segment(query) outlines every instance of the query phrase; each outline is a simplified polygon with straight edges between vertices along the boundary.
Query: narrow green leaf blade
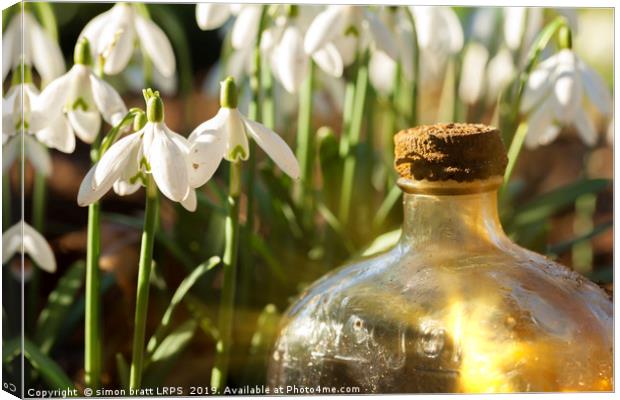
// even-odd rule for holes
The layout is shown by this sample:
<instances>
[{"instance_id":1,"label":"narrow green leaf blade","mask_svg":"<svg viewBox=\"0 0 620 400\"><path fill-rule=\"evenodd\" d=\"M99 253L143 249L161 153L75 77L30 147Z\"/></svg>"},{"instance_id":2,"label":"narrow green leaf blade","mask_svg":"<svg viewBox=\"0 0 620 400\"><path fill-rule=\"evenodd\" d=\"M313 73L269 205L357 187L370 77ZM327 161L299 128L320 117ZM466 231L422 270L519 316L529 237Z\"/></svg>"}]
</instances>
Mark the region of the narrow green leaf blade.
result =
<instances>
[{"instance_id":1,"label":"narrow green leaf blade","mask_svg":"<svg viewBox=\"0 0 620 400\"><path fill-rule=\"evenodd\" d=\"M57 286L49 295L47 304L41 313L37 322L37 328L35 340L43 354L48 354L55 342L59 331L70 310L73 305L84 280L85 269L84 262L80 260L72 265L58 282Z\"/></svg>"},{"instance_id":2,"label":"narrow green leaf blade","mask_svg":"<svg viewBox=\"0 0 620 400\"><path fill-rule=\"evenodd\" d=\"M24 342L24 354L34 369L39 372L42 377L52 389L65 390L74 388L74 384L56 362L40 351L36 344L35 344L25 337Z\"/></svg>"}]
</instances>

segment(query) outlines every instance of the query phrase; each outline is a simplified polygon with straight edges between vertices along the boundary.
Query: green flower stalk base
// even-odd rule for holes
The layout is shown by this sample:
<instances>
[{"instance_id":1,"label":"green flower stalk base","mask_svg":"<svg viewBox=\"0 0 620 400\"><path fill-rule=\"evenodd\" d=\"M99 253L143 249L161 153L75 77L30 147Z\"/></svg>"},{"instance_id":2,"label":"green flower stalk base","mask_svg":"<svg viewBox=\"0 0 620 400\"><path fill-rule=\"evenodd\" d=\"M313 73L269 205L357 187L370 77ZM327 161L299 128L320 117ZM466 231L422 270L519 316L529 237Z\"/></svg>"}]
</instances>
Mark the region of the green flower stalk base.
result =
<instances>
[{"instance_id":1,"label":"green flower stalk base","mask_svg":"<svg viewBox=\"0 0 620 400\"><path fill-rule=\"evenodd\" d=\"M230 352L232 345L232 331L234 315L235 286L236 280L239 237L239 198L241 186L241 163L230 163L230 186L228 200L228 214L225 227L225 248L223 257L224 279L219 313L218 328L219 336L216 347L216 355L211 377L211 386L218 394L226 383L230 358Z\"/></svg>"},{"instance_id":2,"label":"green flower stalk base","mask_svg":"<svg viewBox=\"0 0 620 400\"><path fill-rule=\"evenodd\" d=\"M100 256L100 205L98 201L89 206L88 211L87 249L86 270L85 299L85 358L84 362L85 368L85 385L90 388L96 388L100 386L101 364L101 343L100 332L101 310L100 287L99 254Z\"/></svg>"},{"instance_id":3,"label":"green flower stalk base","mask_svg":"<svg viewBox=\"0 0 620 400\"><path fill-rule=\"evenodd\" d=\"M132 361L130 369L130 389L139 389L141 385L145 343L145 330L149 296L150 276L152 265L152 258L158 212L158 196L157 187L151 175L148 175L146 186L146 205L141 245L137 288L132 357Z\"/></svg>"}]
</instances>

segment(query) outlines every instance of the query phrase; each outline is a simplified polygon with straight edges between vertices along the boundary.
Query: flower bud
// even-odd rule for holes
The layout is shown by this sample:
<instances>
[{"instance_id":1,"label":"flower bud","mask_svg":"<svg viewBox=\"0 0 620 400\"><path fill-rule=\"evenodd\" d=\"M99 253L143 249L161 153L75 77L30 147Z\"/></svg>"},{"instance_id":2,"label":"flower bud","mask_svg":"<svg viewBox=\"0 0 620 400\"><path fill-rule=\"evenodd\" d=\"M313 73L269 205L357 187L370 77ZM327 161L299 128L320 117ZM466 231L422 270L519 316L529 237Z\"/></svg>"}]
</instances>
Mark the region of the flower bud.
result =
<instances>
[{"instance_id":1,"label":"flower bud","mask_svg":"<svg viewBox=\"0 0 620 400\"><path fill-rule=\"evenodd\" d=\"M136 113L135 118L134 116L132 131L136 132L140 130L146 125L147 121L147 117L145 113L141 111Z\"/></svg>"},{"instance_id":2,"label":"flower bud","mask_svg":"<svg viewBox=\"0 0 620 400\"><path fill-rule=\"evenodd\" d=\"M558 34L559 47L562 49L572 49L572 32L570 28L566 24L559 29Z\"/></svg>"},{"instance_id":3,"label":"flower bud","mask_svg":"<svg viewBox=\"0 0 620 400\"><path fill-rule=\"evenodd\" d=\"M220 106L227 108L237 108L238 104L238 97L236 85L233 78L229 76L225 80L221 82L220 99Z\"/></svg>"},{"instance_id":4,"label":"flower bud","mask_svg":"<svg viewBox=\"0 0 620 400\"><path fill-rule=\"evenodd\" d=\"M77 41L74 52L74 63L84 65L91 65L92 61L92 57L91 54L89 41L84 36Z\"/></svg>"},{"instance_id":5,"label":"flower bud","mask_svg":"<svg viewBox=\"0 0 620 400\"><path fill-rule=\"evenodd\" d=\"M12 75L11 84L16 85L23 83L32 83L32 71L30 65L26 64L27 63L22 62L15 68Z\"/></svg>"},{"instance_id":6,"label":"flower bud","mask_svg":"<svg viewBox=\"0 0 620 400\"><path fill-rule=\"evenodd\" d=\"M148 122L156 122L154 123L162 122L164 118L164 106L162 101L158 94L149 98L147 102L147 106L146 115Z\"/></svg>"}]
</instances>

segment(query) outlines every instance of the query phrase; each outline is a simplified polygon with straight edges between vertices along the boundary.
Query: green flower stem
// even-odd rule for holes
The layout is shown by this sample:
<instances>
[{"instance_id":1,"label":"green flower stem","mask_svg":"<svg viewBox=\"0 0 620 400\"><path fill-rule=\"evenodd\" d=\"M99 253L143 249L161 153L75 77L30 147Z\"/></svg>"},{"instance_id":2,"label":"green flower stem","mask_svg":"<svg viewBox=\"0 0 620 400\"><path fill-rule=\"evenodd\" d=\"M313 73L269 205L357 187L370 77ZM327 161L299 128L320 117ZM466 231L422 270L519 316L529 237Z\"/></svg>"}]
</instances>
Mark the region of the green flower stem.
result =
<instances>
[{"instance_id":1,"label":"green flower stem","mask_svg":"<svg viewBox=\"0 0 620 400\"><path fill-rule=\"evenodd\" d=\"M99 201L89 205L88 212L87 245L86 268L85 301L85 357L84 361L85 375L85 385L90 388L96 388L100 386L101 366L101 325L100 273L99 268L100 242L100 206Z\"/></svg>"},{"instance_id":2,"label":"green flower stem","mask_svg":"<svg viewBox=\"0 0 620 400\"><path fill-rule=\"evenodd\" d=\"M246 229L247 235L244 235L244 250L242 268L240 275L240 302L243 304L247 303L247 300L254 262L254 253L249 243L250 238L254 230L255 191L256 173L256 144L252 139L249 144L249 148L250 156L248 161L247 182L247 209ZM262 6L262 10L258 30L258 35L253 52L252 70L249 81L251 96L248 112L248 118L255 121L260 122L262 109L261 104L262 74L260 49L262 34L266 23L268 6Z\"/></svg>"},{"instance_id":3,"label":"green flower stem","mask_svg":"<svg viewBox=\"0 0 620 400\"><path fill-rule=\"evenodd\" d=\"M222 260L223 260L224 280L219 311L218 328L219 336L216 347L216 354L211 376L211 387L215 388L218 394L226 384L232 344L233 321L234 317L235 288L237 269L237 262L239 242L239 198L241 190L241 163L231 163L230 168L230 186L228 200L228 213L225 226L225 248Z\"/></svg>"},{"instance_id":4,"label":"green flower stem","mask_svg":"<svg viewBox=\"0 0 620 400\"><path fill-rule=\"evenodd\" d=\"M410 121L410 126L416 126L418 119L418 95L420 79L420 53L418 39L417 35L415 18L410 8L406 7L406 12L412 27L413 43L414 47L413 56L413 69L414 67L413 76L412 89L411 93L412 97Z\"/></svg>"},{"instance_id":5,"label":"green flower stem","mask_svg":"<svg viewBox=\"0 0 620 400\"><path fill-rule=\"evenodd\" d=\"M3 187L2 196L2 221L4 229L8 229L11 225L11 198L12 190L10 180L10 174L7 172L2 175L2 189Z\"/></svg>"},{"instance_id":6,"label":"green flower stem","mask_svg":"<svg viewBox=\"0 0 620 400\"><path fill-rule=\"evenodd\" d=\"M33 196L32 213L32 225L38 232L43 232L44 228L45 213L46 197L46 177L40 172L36 171L34 178Z\"/></svg>"},{"instance_id":7,"label":"green flower stem","mask_svg":"<svg viewBox=\"0 0 620 400\"><path fill-rule=\"evenodd\" d=\"M355 174L356 162L356 158L355 153L359 142L364 114L366 95L368 84L368 55L366 51L359 61L355 90L353 110L348 136L348 150L345 156L343 175L343 179L341 189L342 190L340 202L339 215L340 222L345 226L348 222Z\"/></svg>"},{"instance_id":8,"label":"green flower stem","mask_svg":"<svg viewBox=\"0 0 620 400\"><path fill-rule=\"evenodd\" d=\"M146 203L143 232L142 235L136 298L136 303L134 323L134 330L132 354L132 361L130 369L130 389L139 389L141 385L144 352L145 346L145 331L148 305L150 281L150 275L152 267L152 258L159 204L157 188L151 175L148 175L146 182Z\"/></svg>"},{"instance_id":9,"label":"green flower stem","mask_svg":"<svg viewBox=\"0 0 620 400\"><path fill-rule=\"evenodd\" d=\"M304 222L311 222L312 214L312 198L311 194L312 188L312 169L315 151L313 146L314 142L312 133L312 100L314 80L314 62L310 61L309 71L308 75L301 88L299 100L297 146L296 152L301 168L301 179L299 189L298 204L304 212Z\"/></svg>"},{"instance_id":10,"label":"green flower stem","mask_svg":"<svg viewBox=\"0 0 620 400\"><path fill-rule=\"evenodd\" d=\"M389 108L387 115L386 131L383 136L382 144L383 150L383 157L386 170L386 184L388 192L395 184L395 177L393 173L394 144L393 139L397 131L400 106L401 90L400 91L401 86L402 68L401 63L397 63L396 68L393 85L393 91L390 97Z\"/></svg>"},{"instance_id":11,"label":"green flower stem","mask_svg":"<svg viewBox=\"0 0 620 400\"><path fill-rule=\"evenodd\" d=\"M274 89L274 82L272 74L268 64L264 63L261 70L262 74L261 80L263 92L262 108L262 123L268 128L274 130L275 128L275 112Z\"/></svg>"},{"instance_id":12,"label":"green flower stem","mask_svg":"<svg viewBox=\"0 0 620 400\"><path fill-rule=\"evenodd\" d=\"M503 184L500 190L500 196L503 196L511 177L519 155L525 140L528 129L528 124L524 121L519 124L508 151L508 163L505 172L504 177Z\"/></svg>"}]
</instances>

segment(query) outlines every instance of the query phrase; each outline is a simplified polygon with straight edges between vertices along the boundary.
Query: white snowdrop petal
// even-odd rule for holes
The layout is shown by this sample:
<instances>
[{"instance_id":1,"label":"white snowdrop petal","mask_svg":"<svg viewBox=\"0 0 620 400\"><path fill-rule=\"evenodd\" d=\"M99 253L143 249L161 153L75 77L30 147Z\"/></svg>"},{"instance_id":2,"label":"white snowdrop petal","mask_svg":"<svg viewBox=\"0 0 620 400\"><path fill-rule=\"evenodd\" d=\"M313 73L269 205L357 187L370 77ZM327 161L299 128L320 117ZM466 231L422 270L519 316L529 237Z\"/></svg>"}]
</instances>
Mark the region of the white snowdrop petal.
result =
<instances>
[{"instance_id":1,"label":"white snowdrop petal","mask_svg":"<svg viewBox=\"0 0 620 400\"><path fill-rule=\"evenodd\" d=\"M113 183L113 188L114 192L120 196L127 196L132 194L136 192L140 189L141 185L141 181L137 181L134 183L124 180L120 179Z\"/></svg>"},{"instance_id":2,"label":"white snowdrop petal","mask_svg":"<svg viewBox=\"0 0 620 400\"><path fill-rule=\"evenodd\" d=\"M525 86L521 101L521 111L526 112L530 110L547 96L550 94L553 82L550 78L551 70L547 68L538 68L531 73Z\"/></svg>"},{"instance_id":3,"label":"white snowdrop petal","mask_svg":"<svg viewBox=\"0 0 620 400\"><path fill-rule=\"evenodd\" d=\"M181 205L188 211L193 212L196 210L197 206L197 197L196 192L193 188L188 193L186 197L186 198L181 201Z\"/></svg>"},{"instance_id":4,"label":"white snowdrop petal","mask_svg":"<svg viewBox=\"0 0 620 400\"><path fill-rule=\"evenodd\" d=\"M291 25L284 32L280 43L277 48L278 60L277 66L278 70L278 76L284 88L290 93L296 93L301 85L307 74L308 70L308 58L303 49L303 37L298 27Z\"/></svg>"},{"instance_id":5,"label":"white snowdrop petal","mask_svg":"<svg viewBox=\"0 0 620 400\"><path fill-rule=\"evenodd\" d=\"M559 134L561 130L561 127L557 125L551 125L545 129L538 138L538 145L545 145L549 144L555 140Z\"/></svg>"},{"instance_id":6,"label":"white snowdrop petal","mask_svg":"<svg viewBox=\"0 0 620 400\"><path fill-rule=\"evenodd\" d=\"M100 37L96 39L96 55L101 55L105 58L104 70L105 74L111 75L115 75L123 71L128 64L133 54L134 48L134 42L136 37L132 21L134 13L130 5L119 3L112 8L104 26L100 33Z\"/></svg>"},{"instance_id":7,"label":"white snowdrop petal","mask_svg":"<svg viewBox=\"0 0 620 400\"><path fill-rule=\"evenodd\" d=\"M369 62L369 79L374 88L384 95L391 93L394 87L394 83L396 72L396 62L382 51L376 50L372 55Z\"/></svg>"},{"instance_id":8,"label":"white snowdrop petal","mask_svg":"<svg viewBox=\"0 0 620 400\"><path fill-rule=\"evenodd\" d=\"M37 171L45 176L50 176L52 169L52 163L50 155L47 149L30 135L23 135L24 145L24 155L30 162Z\"/></svg>"},{"instance_id":9,"label":"white snowdrop petal","mask_svg":"<svg viewBox=\"0 0 620 400\"><path fill-rule=\"evenodd\" d=\"M92 144L98 134L101 126L101 117L97 111L84 111L80 109L72 110L67 112L67 117L75 133L80 139L86 143Z\"/></svg>"},{"instance_id":10,"label":"white snowdrop petal","mask_svg":"<svg viewBox=\"0 0 620 400\"><path fill-rule=\"evenodd\" d=\"M263 149L282 171L294 179L298 179L300 175L300 168L297 159L285 141L276 133L261 124L248 119L244 119L248 134L252 137L257 144Z\"/></svg>"},{"instance_id":11,"label":"white snowdrop petal","mask_svg":"<svg viewBox=\"0 0 620 400\"><path fill-rule=\"evenodd\" d=\"M236 162L240 160L247 160L249 156L249 146L248 139L246 135L245 126L243 122L244 117L241 114L237 109L229 109L226 121L223 126L225 130L225 137L227 141L227 145L224 158L228 161L232 162Z\"/></svg>"},{"instance_id":12,"label":"white snowdrop petal","mask_svg":"<svg viewBox=\"0 0 620 400\"><path fill-rule=\"evenodd\" d=\"M597 72L589 66L584 63L583 61L579 60L579 67L581 75L581 82L589 99L603 115L607 115L611 114L612 108L612 100L608 86L606 84Z\"/></svg>"},{"instance_id":13,"label":"white snowdrop petal","mask_svg":"<svg viewBox=\"0 0 620 400\"><path fill-rule=\"evenodd\" d=\"M66 70L63 55L58 43L48 36L47 32L39 25L29 13L24 13L24 20L29 22L25 25L29 28L25 36L31 35L29 41L31 48L32 60L33 64L45 83L49 82L63 74Z\"/></svg>"},{"instance_id":14,"label":"white snowdrop petal","mask_svg":"<svg viewBox=\"0 0 620 400\"><path fill-rule=\"evenodd\" d=\"M342 57L333 43L329 43L312 54L312 58L319 68L330 76L338 78L342 76L344 67Z\"/></svg>"},{"instance_id":15,"label":"white snowdrop petal","mask_svg":"<svg viewBox=\"0 0 620 400\"><path fill-rule=\"evenodd\" d=\"M311 54L323 47L337 37L343 36L345 27L346 20L343 7L348 7L346 6L331 6L323 11L314 19L306 32L304 43L304 48L307 54Z\"/></svg>"},{"instance_id":16,"label":"white snowdrop petal","mask_svg":"<svg viewBox=\"0 0 620 400\"><path fill-rule=\"evenodd\" d=\"M102 116L108 124L113 125L121 119L128 111L121 97L115 89L109 84L93 74L89 75L94 101Z\"/></svg>"},{"instance_id":17,"label":"white snowdrop petal","mask_svg":"<svg viewBox=\"0 0 620 400\"><path fill-rule=\"evenodd\" d=\"M554 84L553 93L554 93L553 102L555 106L555 115L558 120L564 123L569 123L573 118L577 109L581 108L582 104L582 94L581 85L576 71L572 70L565 70L563 71L559 71Z\"/></svg>"},{"instance_id":18,"label":"white snowdrop petal","mask_svg":"<svg viewBox=\"0 0 620 400\"><path fill-rule=\"evenodd\" d=\"M196 6L196 21L201 30L212 30L221 27L228 19L231 15L230 5L226 4L206 3L198 3Z\"/></svg>"},{"instance_id":19,"label":"white snowdrop petal","mask_svg":"<svg viewBox=\"0 0 620 400\"><path fill-rule=\"evenodd\" d=\"M219 130L227 118L229 109L225 108L220 108L214 117L202 123L192 131L188 138L189 141L191 142L196 138L203 132L211 130Z\"/></svg>"},{"instance_id":20,"label":"white snowdrop petal","mask_svg":"<svg viewBox=\"0 0 620 400\"><path fill-rule=\"evenodd\" d=\"M190 174L189 172L190 186L195 187L200 187L210 180L219 166L226 150L226 142L224 137L216 131L202 131L191 144L189 154Z\"/></svg>"},{"instance_id":21,"label":"white snowdrop petal","mask_svg":"<svg viewBox=\"0 0 620 400\"><path fill-rule=\"evenodd\" d=\"M106 177L98 184L95 183L95 176L98 166L97 164L92 166L82 181L80 185L77 198L77 202L80 207L85 207L101 199L110 189L115 181L113 176Z\"/></svg>"},{"instance_id":22,"label":"white snowdrop petal","mask_svg":"<svg viewBox=\"0 0 620 400\"><path fill-rule=\"evenodd\" d=\"M78 37L79 38L85 37L89 41L90 45L91 52L94 60L97 56L98 43L102 38L102 34L104 30L112 21L111 16L113 8L98 15L89 21L84 27Z\"/></svg>"},{"instance_id":23,"label":"white snowdrop petal","mask_svg":"<svg viewBox=\"0 0 620 400\"><path fill-rule=\"evenodd\" d=\"M37 140L49 147L54 148L65 153L71 153L75 150L76 142L75 135L69 121L62 115L52 119L49 125L43 129L38 131L35 133Z\"/></svg>"},{"instance_id":24,"label":"white snowdrop petal","mask_svg":"<svg viewBox=\"0 0 620 400\"><path fill-rule=\"evenodd\" d=\"M519 48L525 27L526 13L526 7L504 7L504 22L503 27L504 35L504 39L509 48L514 51Z\"/></svg>"},{"instance_id":25,"label":"white snowdrop petal","mask_svg":"<svg viewBox=\"0 0 620 400\"><path fill-rule=\"evenodd\" d=\"M174 52L171 44L165 33L152 21L146 19L139 15L135 15L135 26L141 45L149 56L156 67L163 76L170 77L176 72L176 62Z\"/></svg>"},{"instance_id":26,"label":"white snowdrop petal","mask_svg":"<svg viewBox=\"0 0 620 400\"><path fill-rule=\"evenodd\" d=\"M30 126L31 130L36 131L44 128L49 122L49 118L54 118L62 113L62 110L65 105L71 82L77 71L74 67L68 72L50 83L40 94L33 105L30 121Z\"/></svg>"},{"instance_id":27,"label":"white snowdrop petal","mask_svg":"<svg viewBox=\"0 0 620 400\"><path fill-rule=\"evenodd\" d=\"M190 190L186 160L187 155L158 124L154 124L153 131L153 139L149 151L148 158L150 165L152 175L159 189L165 196L174 201L179 202L185 198Z\"/></svg>"},{"instance_id":28,"label":"white snowdrop petal","mask_svg":"<svg viewBox=\"0 0 620 400\"><path fill-rule=\"evenodd\" d=\"M9 72L13 67L13 66L19 62L18 58L21 51L22 32L21 19L19 15L15 15L11 20L2 35L2 80L5 80Z\"/></svg>"},{"instance_id":29,"label":"white snowdrop petal","mask_svg":"<svg viewBox=\"0 0 620 400\"><path fill-rule=\"evenodd\" d=\"M444 28L448 30L450 39L449 44L449 48L452 54L456 54L463 48L464 40L464 36L462 27L458 17L451 7L437 7L439 12L442 14L444 23L445 24Z\"/></svg>"},{"instance_id":30,"label":"white snowdrop petal","mask_svg":"<svg viewBox=\"0 0 620 400\"><path fill-rule=\"evenodd\" d=\"M551 102L544 102L541 106L534 110L528 119L528 129L525 140L526 147L531 148L538 147L540 139L553 123L553 111Z\"/></svg>"},{"instance_id":31,"label":"white snowdrop petal","mask_svg":"<svg viewBox=\"0 0 620 400\"><path fill-rule=\"evenodd\" d=\"M471 42L466 48L463 60L461 76L459 88L459 97L467 104L472 105L479 101L482 96L485 82L484 78L484 74L489 55L486 47L479 43L475 42Z\"/></svg>"},{"instance_id":32,"label":"white snowdrop petal","mask_svg":"<svg viewBox=\"0 0 620 400\"><path fill-rule=\"evenodd\" d=\"M53 251L48 243L43 236L27 223L23 221L23 247L24 251L35 263L38 266L43 270L47 272L52 273L56 271L56 262Z\"/></svg>"},{"instance_id":33,"label":"white snowdrop petal","mask_svg":"<svg viewBox=\"0 0 620 400\"><path fill-rule=\"evenodd\" d=\"M507 48L502 48L489 62L486 72L487 92L487 104L492 104L497 102L499 98L515 76L516 70L512 60L512 56L510 52Z\"/></svg>"},{"instance_id":34,"label":"white snowdrop petal","mask_svg":"<svg viewBox=\"0 0 620 400\"><path fill-rule=\"evenodd\" d=\"M351 35L347 35L338 37L332 42L335 47L339 53L343 63L344 67L351 65L355 61L356 55L356 51L358 44L358 40L355 36Z\"/></svg>"},{"instance_id":35,"label":"white snowdrop petal","mask_svg":"<svg viewBox=\"0 0 620 400\"><path fill-rule=\"evenodd\" d=\"M574 116L574 124L576 128L578 134L584 143L589 146L595 146L598 140L597 132L595 127L590 118L583 109L584 108L579 108Z\"/></svg>"},{"instance_id":36,"label":"white snowdrop petal","mask_svg":"<svg viewBox=\"0 0 620 400\"><path fill-rule=\"evenodd\" d=\"M15 254L22 251L22 221L7 229L2 235L2 263L4 264L8 262Z\"/></svg>"},{"instance_id":37,"label":"white snowdrop petal","mask_svg":"<svg viewBox=\"0 0 620 400\"><path fill-rule=\"evenodd\" d=\"M234 49L238 49L252 46L256 41L263 6L259 5L248 5L243 7L237 16L231 34L231 44Z\"/></svg>"},{"instance_id":38,"label":"white snowdrop petal","mask_svg":"<svg viewBox=\"0 0 620 400\"><path fill-rule=\"evenodd\" d=\"M13 136L5 142L2 146L2 169L3 173L8 171L11 167L17 158L20 153L21 145L19 138L17 136Z\"/></svg>"},{"instance_id":39,"label":"white snowdrop petal","mask_svg":"<svg viewBox=\"0 0 620 400\"><path fill-rule=\"evenodd\" d=\"M389 29L385 25L378 17L377 15L365 9L364 10L364 16L373 40L373 42L376 48L384 53L393 60L398 60L398 49L396 45L396 41Z\"/></svg>"},{"instance_id":40,"label":"white snowdrop petal","mask_svg":"<svg viewBox=\"0 0 620 400\"><path fill-rule=\"evenodd\" d=\"M144 131L152 128L148 122L144 129L135 133L131 134L120 139L110 146L95 166L93 180L93 188L104 184L108 180L110 185L119 178L125 169L128 162L134 161L130 157L136 147L140 147L141 136Z\"/></svg>"}]
</instances>

